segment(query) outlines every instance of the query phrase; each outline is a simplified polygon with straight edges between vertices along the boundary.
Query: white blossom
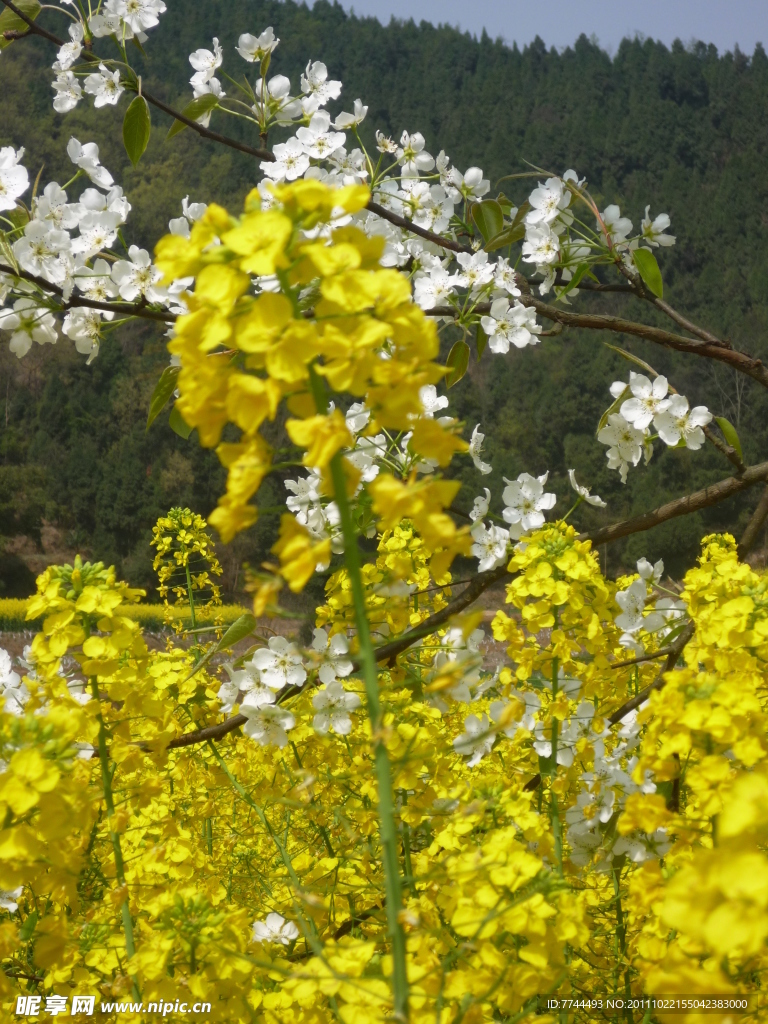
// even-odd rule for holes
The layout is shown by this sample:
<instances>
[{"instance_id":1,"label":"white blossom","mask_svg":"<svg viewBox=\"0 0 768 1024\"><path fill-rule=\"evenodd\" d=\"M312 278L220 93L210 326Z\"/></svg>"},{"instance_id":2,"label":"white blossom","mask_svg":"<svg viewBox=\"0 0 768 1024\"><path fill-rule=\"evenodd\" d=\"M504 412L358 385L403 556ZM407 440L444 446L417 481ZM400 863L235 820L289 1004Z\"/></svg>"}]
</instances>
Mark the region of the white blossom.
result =
<instances>
[{"instance_id":1,"label":"white blossom","mask_svg":"<svg viewBox=\"0 0 768 1024\"><path fill-rule=\"evenodd\" d=\"M433 418L435 413L443 409L448 407L449 401L446 396L439 396L435 385L430 384L422 386L419 391L419 398L424 412L424 416L428 418Z\"/></svg>"},{"instance_id":2,"label":"white blossom","mask_svg":"<svg viewBox=\"0 0 768 1024\"><path fill-rule=\"evenodd\" d=\"M637 570L642 579L654 586L659 584L664 573L664 562L660 558L655 564L651 564L644 556L636 564Z\"/></svg>"},{"instance_id":3,"label":"white blossom","mask_svg":"<svg viewBox=\"0 0 768 1024\"><path fill-rule=\"evenodd\" d=\"M526 228L526 236L522 248L522 258L524 262L546 265L556 262L559 258L560 244L558 237L549 228L546 223Z\"/></svg>"},{"instance_id":4,"label":"white blossom","mask_svg":"<svg viewBox=\"0 0 768 1024\"><path fill-rule=\"evenodd\" d=\"M52 85L56 94L53 101L53 107L59 113L65 113L74 109L82 97L82 88L79 81L72 71L65 71L58 74Z\"/></svg>"},{"instance_id":5,"label":"white blossom","mask_svg":"<svg viewBox=\"0 0 768 1024\"><path fill-rule=\"evenodd\" d=\"M268 120L276 120L278 124L289 124L295 118L301 116L302 108L300 100L290 95L290 81L285 75L276 75L266 83L260 78L256 81L254 90L257 101L253 108L255 112L260 118L264 112Z\"/></svg>"},{"instance_id":6,"label":"white blossom","mask_svg":"<svg viewBox=\"0 0 768 1024\"><path fill-rule=\"evenodd\" d=\"M84 36L82 24L78 21L70 24L68 32L70 37L70 41L63 44L58 51L56 62L52 66L54 71L59 72L68 71L77 60L82 52L82 44Z\"/></svg>"},{"instance_id":7,"label":"white blossom","mask_svg":"<svg viewBox=\"0 0 768 1024\"><path fill-rule=\"evenodd\" d=\"M94 184L101 188L108 189L113 186L113 179L109 171L100 164L99 157L99 146L95 143L82 144L72 136L67 147L67 152L71 161L87 175Z\"/></svg>"},{"instance_id":8,"label":"white blossom","mask_svg":"<svg viewBox=\"0 0 768 1024\"><path fill-rule=\"evenodd\" d=\"M544 185L540 185L530 193L529 200L532 209L526 214L525 220L526 224L534 225L542 223L549 225L557 218L561 211L569 205L571 198L571 194L561 179L556 177L550 177Z\"/></svg>"},{"instance_id":9,"label":"white blossom","mask_svg":"<svg viewBox=\"0 0 768 1024\"><path fill-rule=\"evenodd\" d=\"M326 158L337 149L344 144L346 136L343 132L330 131L330 115L325 111L320 110L313 114L308 125L300 127L297 131L296 137L307 155L319 160Z\"/></svg>"},{"instance_id":10,"label":"white blossom","mask_svg":"<svg viewBox=\"0 0 768 1024\"><path fill-rule=\"evenodd\" d=\"M330 100L337 99L341 92L342 84L338 81L328 80L328 73L326 65L320 61L314 62L310 61L307 65L305 72L301 77L301 90L310 101L302 104L305 114L314 114L320 106L325 106Z\"/></svg>"},{"instance_id":11,"label":"white blossom","mask_svg":"<svg viewBox=\"0 0 768 1024\"><path fill-rule=\"evenodd\" d=\"M346 691L340 682L335 680L328 683L313 696L313 706L316 712L313 718L313 727L319 734L324 735L331 731L339 735L347 735L351 732L352 722L349 713L360 706L360 697L355 693Z\"/></svg>"},{"instance_id":12,"label":"white blossom","mask_svg":"<svg viewBox=\"0 0 768 1024\"><path fill-rule=\"evenodd\" d=\"M37 197L33 205L34 220L49 222L55 228L68 231L77 228L80 216L80 209L79 204L69 204L67 200L67 193L55 182L50 182L45 186L42 196Z\"/></svg>"},{"instance_id":13,"label":"white blossom","mask_svg":"<svg viewBox=\"0 0 768 1024\"><path fill-rule=\"evenodd\" d=\"M212 80L216 72L223 62L223 51L218 38L213 38L213 51L202 48L195 51L189 56L189 61L195 72L190 81L193 87L204 85Z\"/></svg>"},{"instance_id":14,"label":"white blossom","mask_svg":"<svg viewBox=\"0 0 768 1024\"><path fill-rule=\"evenodd\" d=\"M119 214L107 211L99 212L88 211L82 216L79 225L79 236L72 241L72 251L87 259L104 249L108 248L114 243L121 220Z\"/></svg>"},{"instance_id":15,"label":"white blossom","mask_svg":"<svg viewBox=\"0 0 768 1024\"><path fill-rule=\"evenodd\" d=\"M647 376L631 372L629 386L633 397L623 401L619 411L626 421L641 431L647 428L656 415L666 409L670 403L667 397L669 388L667 378L663 376L657 376L652 382Z\"/></svg>"},{"instance_id":16,"label":"white blossom","mask_svg":"<svg viewBox=\"0 0 768 1024\"><path fill-rule=\"evenodd\" d=\"M419 273L414 280L414 300L423 310L429 310L446 304L453 294L456 280L446 269L439 265L431 268L427 273Z\"/></svg>"},{"instance_id":17,"label":"white blossom","mask_svg":"<svg viewBox=\"0 0 768 1024\"><path fill-rule=\"evenodd\" d=\"M26 190L29 186L29 178L27 169L19 164L24 154L24 149L15 150L11 147L2 147L0 151L0 211L12 210L16 205L16 201Z\"/></svg>"},{"instance_id":18,"label":"white blossom","mask_svg":"<svg viewBox=\"0 0 768 1024\"><path fill-rule=\"evenodd\" d=\"M13 244L13 252L21 267L28 272L39 276L52 283L61 284L67 275L67 265L60 257L70 249L70 237L66 231L58 230L48 222L37 220L31 220L25 226L24 235Z\"/></svg>"},{"instance_id":19,"label":"white blossom","mask_svg":"<svg viewBox=\"0 0 768 1024\"><path fill-rule=\"evenodd\" d=\"M275 636L270 638L267 647L257 650L252 659L252 664L258 669L261 681L265 685L274 690L279 690L287 686L300 686L306 678L307 673L302 664L301 656L296 647L282 636Z\"/></svg>"},{"instance_id":20,"label":"white blossom","mask_svg":"<svg viewBox=\"0 0 768 1024\"><path fill-rule=\"evenodd\" d=\"M664 233L671 223L669 215L665 213L659 214L651 222L650 213L650 206L646 206L645 211L645 216L641 223L641 229L644 241L653 246L670 246L675 244L676 240L675 236Z\"/></svg>"},{"instance_id":21,"label":"white blossom","mask_svg":"<svg viewBox=\"0 0 768 1024\"><path fill-rule=\"evenodd\" d=\"M483 171L478 167L474 166L469 168L463 176L459 170L454 168L447 172L446 180L441 182L447 190L454 190L456 200L462 199L479 199L490 190L490 180L483 178Z\"/></svg>"},{"instance_id":22,"label":"white blossom","mask_svg":"<svg viewBox=\"0 0 768 1024\"><path fill-rule=\"evenodd\" d=\"M11 913L15 912L18 907L18 899L21 895L23 891L23 886L19 886L11 890L0 890L0 908Z\"/></svg>"},{"instance_id":23,"label":"white blossom","mask_svg":"<svg viewBox=\"0 0 768 1024\"><path fill-rule=\"evenodd\" d=\"M469 289L471 294L475 295L493 280L494 272L494 265L488 263L488 254L483 250L471 254L463 252L456 255L457 261L461 268L456 277L456 283Z\"/></svg>"},{"instance_id":24,"label":"white blossom","mask_svg":"<svg viewBox=\"0 0 768 1024\"><path fill-rule=\"evenodd\" d=\"M87 366L98 356L101 334L101 315L99 309L75 308L66 314L62 327L63 332L75 342L76 350L81 354L87 356Z\"/></svg>"},{"instance_id":25,"label":"white blossom","mask_svg":"<svg viewBox=\"0 0 768 1024\"><path fill-rule=\"evenodd\" d=\"M240 35L236 49L242 58L250 63L259 62L275 50L280 40L275 38L273 29L270 25L258 36L246 33Z\"/></svg>"},{"instance_id":26,"label":"white blossom","mask_svg":"<svg viewBox=\"0 0 768 1024\"><path fill-rule=\"evenodd\" d=\"M116 105L125 88L121 83L119 70L110 73L104 64L99 64L99 73L95 73L88 76L85 83L85 93L94 96L94 106L98 108L107 105Z\"/></svg>"},{"instance_id":27,"label":"white blossom","mask_svg":"<svg viewBox=\"0 0 768 1024\"><path fill-rule=\"evenodd\" d=\"M645 580L641 578L632 583L627 589L616 594L616 601L622 611L615 619L617 627L626 633L633 634L643 629L651 633L664 625L664 618L658 613L653 611L646 614L645 609L648 594Z\"/></svg>"},{"instance_id":28,"label":"white blossom","mask_svg":"<svg viewBox=\"0 0 768 1024\"><path fill-rule=\"evenodd\" d=\"M485 475L492 472L492 466L482 460L482 446L485 436L485 434L479 432L480 424L477 424L473 431L469 445L469 453L475 466L481 473Z\"/></svg>"},{"instance_id":29,"label":"white blossom","mask_svg":"<svg viewBox=\"0 0 768 1024\"><path fill-rule=\"evenodd\" d=\"M165 291L156 284L162 277L162 273L152 265L148 252L133 244L129 249L130 261L120 260L113 265L112 278L118 288L120 296L125 300L131 302L142 296L149 302L161 302L165 297Z\"/></svg>"},{"instance_id":30,"label":"white blossom","mask_svg":"<svg viewBox=\"0 0 768 1024\"><path fill-rule=\"evenodd\" d=\"M352 672L354 665L349 656L349 645L346 637L341 633L336 633L329 639L326 629L316 628L313 633L312 649L323 657L319 667L318 674L321 682L328 684L338 677L344 678Z\"/></svg>"},{"instance_id":31,"label":"white blossom","mask_svg":"<svg viewBox=\"0 0 768 1024\"><path fill-rule=\"evenodd\" d=\"M568 469L568 475L570 483L575 492L586 502L591 505L598 507L606 507L606 503L599 496L590 494L590 489L577 483L574 469Z\"/></svg>"},{"instance_id":32,"label":"white blossom","mask_svg":"<svg viewBox=\"0 0 768 1024\"><path fill-rule=\"evenodd\" d=\"M469 514L470 519L474 522L481 520L487 515L489 508L491 497L491 493L488 488L484 488L484 496L479 496L474 499L474 505Z\"/></svg>"},{"instance_id":33,"label":"white blossom","mask_svg":"<svg viewBox=\"0 0 768 1024\"><path fill-rule=\"evenodd\" d=\"M627 218L621 216L619 205L611 204L603 211L601 216L605 228L614 244L624 242L629 234L632 230L632 222Z\"/></svg>"},{"instance_id":34,"label":"white blossom","mask_svg":"<svg viewBox=\"0 0 768 1024\"><path fill-rule=\"evenodd\" d=\"M33 298L21 297L14 304L12 311L8 309L0 310L0 329L11 332L9 348L18 358L22 358L30 349L33 341L39 344L55 344L57 339L56 327L53 315L47 309L38 307Z\"/></svg>"},{"instance_id":35,"label":"white blossom","mask_svg":"<svg viewBox=\"0 0 768 1024\"><path fill-rule=\"evenodd\" d=\"M688 400L682 395L672 395L667 402L664 409L655 415L653 421L660 438L668 445L675 447L682 439L688 449L699 450L705 442L705 435L703 429L713 418L711 412L704 406L699 406L689 410Z\"/></svg>"},{"instance_id":36,"label":"white blossom","mask_svg":"<svg viewBox=\"0 0 768 1024\"><path fill-rule=\"evenodd\" d=\"M471 713L464 721L464 732L453 740L453 745L457 753L468 758L467 765L472 767L479 763L485 755L491 751L495 740L495 735L491 730L490 722L486 713L479 717Z\"/></svg>"},{"instance_id":37,"label":"white blossom","mask_svg":"<svg viewBox=\"0 0 768 1024\"><path fill-rule=\"evenodd\" d=\"M292 714L279 706L265 705L252 710L245 706L245 701L240 706L240 710L248 719L243 728L243 733L250 738L255 740L261 746L276 746L281 749L288 744L287 732L295 726L295 719Z\"/></svg>"},{"instance_id":38,"label":"white blossom","mask_svg":"<svg viewBox=\"0 0 768 1024\"><path fill-rule=\"evenodd\" d=\"M479 560L478 571L484 572L501 566L507 559L507 551L510 535L508 530L495 525L486 528L483 522L479 521L474 524L470 531L473 541L470 553Z\"/></svg>"},{"instance_id":39,"label":"white blossom","mask_svg":"<svg viewBox=\"0 0 768 1024\"><path fill-rule=\"evenodd\" d=\"M334 122L334 127L338 130L347 130L356 127L365 119L368 110L368 106L362 104L361 98L354 101L354 111L352 114L342 111L336 118Z\"/></svg>"},{"instance_id":40,"label":"white blossom","mask_svg":"<svg viewBox=\"0 0 768 1024\"><path fill-rule=\"evenodd\" d=\"M257 921L253 923L252 941L262 943L268 942L288 945L299 937L299 930L293 922L286 921L279 913L269 913L265 921Z\"/></svg>"},{"instance_id":41,"label":"white blossom","mask_svg":"<svg viewBox=\"0 0 768 1024\"><path fill-rule=\"evenodd\" d=\"M516 272L507 259L502 257L498 259L495 267L494 280L494 285L496 289L502 290L515 297L520 297L521 293L516 280Z\"/></svg>"},{"instance_id":42,"label":"white blossom","mask_svg":"<svg viewBox=\"0 0 768 1024\"><path fill-rule=\"evenodd\" d=\"M302 176L310 166L310 158L301 142L295 137L291 137L285 143L277 144L273 150L275 161L263 161L260 165L261 170L272 179L279 180L293 181Z\"/></svg>"},{"instance_id":43,"label":"white blossom","mask_svg":"<svg viewBox=\"0 0 768 1024\"><path fill-rule=\"evenodd\" d=\"M614 468L619 470L622 482L626 484L628 464L637 465L642 457L645 438L645 433L629 423L622 415L617 413L608 416L607 424L599 430L597 437L600 442L610 446L607 452L609 468Z\"/></svg>"},{"instance_id":44,"label":"white blossom","mask_svg":"<svg viewBox=\"0 0 768 1024\"><path fill-rule=\"evenodd\" d=\"M481 327L488 337L491 351L504 354L508 352L510 343L519 349L538 342L536 336L542 329L535 319L535 308L526 307L517 301L512 308L505 296L494 300L491 305L490 314L481 318Z\"/></svg>"},{"instance_id":45,"label":"white blossom","mask_svg":"<svg viewBox=\"0 0 768 1024\"><path fill-rule=\"evenodd\" d=\"M425 140L422 134L418 132L411 134L404 130L401 137L399 146L396 151L396 157L402 168L402 176L407 177L418 177L421 172L427 172L433 169L435 165L434 158L424 149Z\"/></svg>"},{"instance_id":46,"label":"white blossom","mask_svg":"<svg viewBox=\"0 0 768 1024\"><path fill-rule=\"evenodd\" d=\"M520 535L519 530L526 532L540 528L545 522L544 512L553 508L557 500L555 494L545 492L544 487L548 478L548 472L537 478L523 472L514 482L504 478L507 485L503 493L503 500L506 506L502 513L503 519L513 527L509 534L512 539L518 539Z\"/></svg>"}]
</instances>

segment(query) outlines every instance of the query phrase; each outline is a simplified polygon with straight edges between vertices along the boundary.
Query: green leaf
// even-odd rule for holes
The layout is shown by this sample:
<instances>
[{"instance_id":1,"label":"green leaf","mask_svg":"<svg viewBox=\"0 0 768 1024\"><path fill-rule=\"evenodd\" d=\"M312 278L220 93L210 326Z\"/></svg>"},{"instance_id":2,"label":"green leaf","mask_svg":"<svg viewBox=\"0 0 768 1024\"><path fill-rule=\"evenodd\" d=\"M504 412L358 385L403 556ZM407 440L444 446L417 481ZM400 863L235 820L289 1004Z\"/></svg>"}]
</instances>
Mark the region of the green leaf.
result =
<instances>
[{"instance_id":1,"label":"green leaf","mask_svg":"<svg viewBox=\"0 0 768 1024\"><path fill-rule=\"evenodd\" d=\"M0 15L0 51L10 45L14 40L5 38L4 33L10 31L26 32L29 28L28 24L14 12L4 6ZM15 0L15 6L24 14L32 20L36 19L43 6L37 0Z\"/></svg>"},{"instance_id":2,"label":"green leaf","mask_svg":"<svg viewBox=\"0 0 768 1024\"><path fill-rule=\"evenodd\" d=\"M143 96L136 96L126 110L123 125L123 139L126 151L132 163L136 166L147 147L150 136L151 125L149 107Z\"/></svg>"},{"instance_id":3,"label":"green leaf","mask_svg":"<svg viewBox=\"0 0 768 1024\"><path fill-rule=\"evenodd\" d=\"M190 120L196 120L219 105L219 100L213 93L207 93L194 100L184 108L182 112L184 116ZM184 122L175 119L167 134L167 139L170 139L188 127Z\"/></svg>"},{"instance_id":4,"label":"green leaf","mask_svg":"<svg viewBox=\"0 0 768 1024\"><path fill-rule=\"evenodd\" d=\"M176 388L178 375L181 367L175 366L169 366L164 370L155 387L150 400L147 423L147 430L165 406Z\"/></svg>"},{"instance_id":5,"label":"green leaf","mask_svg":"<svg viewBox=\"0 0 768 1024\"><path fill-rule=\"evenodd\" d=\"M486 242L501 232L504 226L503 212L500 204L494 198L473 204L471 212L473 219L483 238Z\"/></svg>"},{"instance_id":6,"label":"green leaf","mask_svg":"<svg viewBox=\"0 0 768 1024\"><path fill-rule=\"evenodd\" d=\"M257 624L256 618L251 613L245 613L231 624L217 644L207 652L205 656L195 665L187 677L187 680L191 678L207 664L216 654L233 646L253 632Z\"/></svg>"},{"instance_id":7,"label":"green leaf","mask_svg":"<svg viewBox=\"0 0 768 1024\"><path fill-rule=\"evenodd\" d=\"M638 248L632 252L633 260L644 282L655 296L663 298L663 283L660 269L656 258L652 252L645 248Z\"/></svg>"},{"instance_id":8,"label":"green leaf","mask_svg":"<svg viewBox=\"0 0 768 1024\"><path fill-rule=\"evenodd\" d=\"M476 329L476 339L477 359L479 361L487 345L488 338L484 331L480 322L478 322Z\"/></svg>"},{"instance_id":9,"label":"green leaf","mask_svg":"<svg viewBox=\"0 0 768 1024\"><path fill-rule=\"evenodd\" d=\"M577 288L580 282L591 270L590 264L584 263L579 265L571 279L561 293L559 297L563 297L573 290Z\"/></svg>"},{"instance_id":10,"label":"green leaf","mask_svg":"<svg viewBox=\"0 0 768 1024\"><path fill-rule=\"evenodd\" d=\"M628 384L624 390L615 400L607 410L602 415L598 424L596 434L607 424L609 416L619 411L620 408L624 401L631 397L632 393Z\"/></svg>"},{"instance_id":11,"label":"green leaf","mask_svg":"<svg viewBox=\"0 0 768 1024\"><path fill-rule=\"evenodd\" d=\"M459 382L466 373L468 367L470 351L469 346L465 341L461 340L456 342L449 353L446 365L450 368L450 372L446 377L446 382L448 389Z\"/></svg>"},{"instance_id":12,"label":"green leaf","mask_svg":"<svg viewBox=\"0 0 768 1024\"><path fill-rule=\"evenodd\" d=\"M723 417L715 417L715 421L718 425L728 445L734 449L738 455L740 460L743 462L743 455L740 440L737 431L730 421Z\"/></svg>"},{"instance_id":13,"label":"green leaf","mask_svg":"<svg viewBox=\"0 0 768 1024\"><path fill-rule=\"evenodd\" d=\"M524 225L511 225L489 240L484 246L485 251L491 252L520 240L525 236L525 230Z\"/></svg>"},{"instance_id":14,"label":"green leaf","mask_svg":"<svg viewBox=\"0 0 768 1024\"><path fill-rule=\"evenodd\" d=\"M192 432L193 428L186 423L176 405L174 405L171 411L169 419L169 425L174 432L185 440L187 440Z\"/></svg>"},{"instance_id":15,"label":"green leaf","mask_svg":"<svg viewBox=\"0 0 768 1024\"><path fill-rule=\"evenodd\" d=\"M23 941L28 941L34 933L39 916L37 911L33 911L26 919L19 930L19 938Z\"/></svg>"}]
</instances>

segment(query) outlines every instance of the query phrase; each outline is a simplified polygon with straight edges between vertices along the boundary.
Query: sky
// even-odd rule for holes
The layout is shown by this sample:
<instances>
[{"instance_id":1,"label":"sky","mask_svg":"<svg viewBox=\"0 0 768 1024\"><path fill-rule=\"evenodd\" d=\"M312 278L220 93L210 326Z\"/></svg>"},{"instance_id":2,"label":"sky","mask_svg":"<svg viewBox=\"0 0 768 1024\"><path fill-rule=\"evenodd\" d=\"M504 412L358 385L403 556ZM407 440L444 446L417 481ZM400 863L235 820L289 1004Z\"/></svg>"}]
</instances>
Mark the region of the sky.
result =
<instances>
[{"instance_id":1,"label":"sky","mask_svg":"<svg viewBox=\"0 0 768 1024\"><path fill-rule=\"evenodd\" d=\"M547 45L561 48L572 44L582 32L589 36L596 36L600 45L610 53L615 52L622 38L639 34L671 44L676 37L687 43L695 39L715 44L721 53L738 46L744 52L751 54L757 42L762 42L768 50L768 0L641 0L640 4L621 0L541 0L537 3L530 0L340 0L344 8L362 16L375 16L385 24L393 17L455 26L479 35L484 27L493 38L500 36L510 45L514 40L522 47L539 35Z\"/></svg>"}]
</instances>

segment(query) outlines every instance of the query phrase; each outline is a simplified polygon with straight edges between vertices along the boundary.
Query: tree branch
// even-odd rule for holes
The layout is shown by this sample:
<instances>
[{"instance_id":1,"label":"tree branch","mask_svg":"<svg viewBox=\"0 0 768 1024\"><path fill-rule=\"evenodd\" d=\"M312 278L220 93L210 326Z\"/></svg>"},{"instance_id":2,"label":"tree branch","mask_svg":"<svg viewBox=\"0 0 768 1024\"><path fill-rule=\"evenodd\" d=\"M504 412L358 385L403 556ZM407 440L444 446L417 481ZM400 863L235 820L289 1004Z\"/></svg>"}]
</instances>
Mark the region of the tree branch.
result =
<instances>
[{"instance_id":1,"label":"tree branch","mask_svg":"<svg viewBox=\"0 0 768 1024\"><path fill-rule=\"evenodd\" d=\"M749 467L740 476L727 478L691 494L677 499L634 518L603 528L592 533L580 534L580 540L590 539L595 546L606 543L610 543L632 534L646 531L668 520L689 514L721 502L760 482L768 479L768 461Z\"/></svg>"},{"instance_id":2,"label":"tree branch","mask_svg":"<svg viewBox=\"0 0 768 1024\"><path fill-rule=\"evenodd\" d=\"M419 236L445 249L455 252L471 253L475 250L470 247L451 239L447 239L426 229L422 228L403 217L390 211L372 200L367 205L367 209L380 217L401 228Z\"/></svg>"},{"instance_id":3,"label":"tree branch","mask_svg":"<svg viewBox=\"0 0 768 1024\"><path fill-rule=\"evenodd\" d=\"M624 704L608 717L608 721L612 726L621 721L625 716L645 702L653 691L662 689L665 683L664 674L673 670L683 650L694 634L695 626L694 622L689 622L678 637L670 647L665 664L653 682Z\"/></svg>"},{"instance_id":4,"label":"tree branch","mask_svg":"<svg viewBox=\"0 0 768 1024\"><path fill-rule=\"evenodd\" d=\"M63 291L60 287L38 276L20 269L16 270L4 264L0 264L0 272L16 278L34 283L47 293L62 299L60 312L65 312L73 308L90 308L167 323L174 323L177 318L175 313L154 311L140 304L127 304L103 302L73 295L69 300L64 300Z\"/></svg>"},{"instance_id":5,"label":"tree branch","mask_svg":"<svg viewBox=\"0 0 768 1024\"><path fill-rule=\"evenodd\" d=\"M750 520L739 544L737 549L740 560L744 558L754 545L760 532L768 518L768 487L766 487L755 511Z\"/></svg>"}]
</instances>

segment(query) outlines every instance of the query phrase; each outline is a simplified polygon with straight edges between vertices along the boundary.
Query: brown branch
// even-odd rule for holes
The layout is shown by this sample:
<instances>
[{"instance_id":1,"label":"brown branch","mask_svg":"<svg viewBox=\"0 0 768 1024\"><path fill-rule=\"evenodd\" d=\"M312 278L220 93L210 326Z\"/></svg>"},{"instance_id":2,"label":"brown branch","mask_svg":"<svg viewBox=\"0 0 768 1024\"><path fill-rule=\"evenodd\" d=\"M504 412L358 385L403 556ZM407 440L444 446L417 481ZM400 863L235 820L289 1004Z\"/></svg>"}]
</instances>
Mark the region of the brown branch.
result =
<instances>
[{"instance_id":1,"label":"brown branch","mask_svg":"<svg viewBox=\"0 0 768 1024\"><path fill-rule=\"evenodd\" d=\"M646 513L628 520L605 527L592 533L582 534L580 539L590 539L595 546L613 542L623 537L648 530L668 520L689 514L721 502L760 482L768 479L768 461L748 468L740 476L727 478L691 494L674 500Z\"/></svg>"},{"instance_id":2,"label":"brown branch","mask_svg":"<svg viewBox=\"0 0 768 1024\"><path fill-rule=\"evenodd\" d=\"M73 308L91 308L166 323L174 323L177 318L175 313L154 311L139 303L133 304L109 303L73 295L69 300L64 300L63 291L60 287L36 275L21 269L16 270L4 264L0 264L0 273L4 273L10 276L33 283L49 294L62 298L60 312L66 312Z\"/></svg>"},{"instance_id":3,"label":"brown branch","mask_svg":"<svg viewBox=\"0 0 768 1024\"><path fill-rule=\"evenodd\" d=\"M746 468L738 451L726 442L720 440L711 428L705 425L703 431L707 440L723 454L732 463L739 473L743 473Z\"/></svg>"},{"instance_id":4,"label":"brown branch","mask_svg":"<svg viewBox=\"0 0 768 1024\"><path fill-rule=\"evenodd\" d=\"M667 316L680 327L704 341L727 348L731 348L731 344L718 338L717 336L695 324L679 313L663 300L644 291L642 297L658 308Z\"/></svg>"},{"instance_id":5,"label":"brown branch","mask_svg":"<svg viewBox=\"0 0 768 1024\"><path fill-rule=\"evenodd\" d=\"M760 532L768 518L768 487L766 487L755 511L752 516L742 537L737 549L740 560L744 558L754 545Z\"/></svg>"},{"instance_id":6,"label":"brown branch","mask_svg":"<svg viewBox=\"0 0 768 1024\"><path fill-rule=\"evenodd\" d=\"M670 654L673 648L671 646L658 650L657 652L618 662L614 662L609 666L613 670L633 666L666 657Z\"/></svg>"},{"instance_id":7,"label":"brown branch","mask_svg":"<svg viewBox=\"0 0 768 1024\"><path fill-rule=\"evenodd\" d=\"M185 734L169 742L167 749L186 747L210 740L217 740L245 724L249 719L243 715L237 715L222 723Z\"/></svg>"},{"instance_id":8,"label":"brown branch","mask_svg":"<svg viewBox=\"0 0 768 1024\"><path fill-rule=\"evenodd\" d=\"M142 95L148 102L170 116L184 124L205 138L262 160L271 162L276 159L270 151L262 148L255 148L239 141L223 135L201 125L168 105L142 88ZM37 35L61 47L65 41L42 27L21 11L12 0L0 0L2 4L13 12L29 26L29 31L22 36ZM82 59L90 63L99 62L101 58L85 49L81 55Z\"/></svg>"},{"instance_id":9,"label":"brown branch","mask_svg":"<svg viewBox=\"0 0 768 1024\"><path fill-rule=\"evenodd\" d=\"M397 226L421 237L445 249L455 252L471 253L475 250L470 247L451 239L447 239L426 229L422 228L403 217L390 211L372 200L367 205L367 209L384 219Z\"/></svg>"},{"instance_id":10,"label":"brown branch","mask_svg":"<svg viewBox=\"0 0 768 1024\"><path fill-rule=\"evenodd\" d=\"M664 676L674 668L683 650L692 637L695 631L695 626L694 622L689 622L675 642L670 647L666 662L654 681L609 716L608 721L611 725L615 725L622 720L625 716L645 702L653 691L662 689L665 683Z\"/></svg>"}]
</instances>

